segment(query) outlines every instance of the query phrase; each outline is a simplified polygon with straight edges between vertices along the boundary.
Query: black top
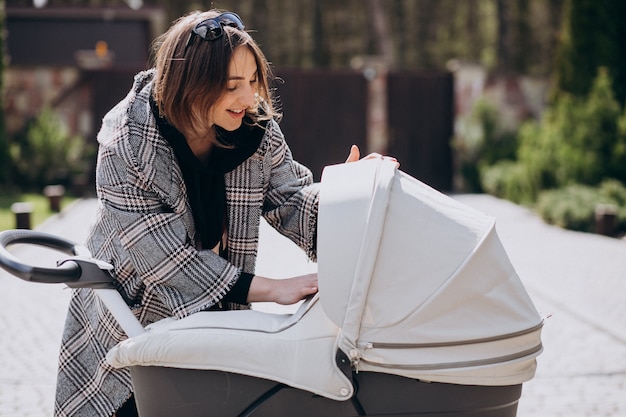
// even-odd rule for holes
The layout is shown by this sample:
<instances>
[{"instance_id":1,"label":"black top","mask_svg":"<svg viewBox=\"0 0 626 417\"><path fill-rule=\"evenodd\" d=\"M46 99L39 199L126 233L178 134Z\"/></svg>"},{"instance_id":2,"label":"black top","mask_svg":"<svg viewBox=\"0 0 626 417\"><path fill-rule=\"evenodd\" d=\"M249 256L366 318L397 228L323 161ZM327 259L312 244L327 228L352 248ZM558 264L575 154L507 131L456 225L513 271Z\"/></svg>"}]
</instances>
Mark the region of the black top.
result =
<instances>
[{"instance_id":1,"label":"black top","mask_svg":"<svg viewBox=\"0 0 626 417\"><path fill-rule=\"evenodd\" d=\"M150 104L160 133L172 147L182 173L197 233L199 237L202 249L212 249L220 243L227 226L225 180L224 175L233 170L256 152L265 133L265 125L254 124L247 115L239 129L231 132L215 126L217 139L224 146L213 146L206 161L201 160L195 156L182 133L159 114L157 105L151 97ZM224 298L224 301L228 301L245 304L253 274L242 272L238 280ZM227 247L219 252L222 257L227 257Z\"/></svg>"}]
</instances>

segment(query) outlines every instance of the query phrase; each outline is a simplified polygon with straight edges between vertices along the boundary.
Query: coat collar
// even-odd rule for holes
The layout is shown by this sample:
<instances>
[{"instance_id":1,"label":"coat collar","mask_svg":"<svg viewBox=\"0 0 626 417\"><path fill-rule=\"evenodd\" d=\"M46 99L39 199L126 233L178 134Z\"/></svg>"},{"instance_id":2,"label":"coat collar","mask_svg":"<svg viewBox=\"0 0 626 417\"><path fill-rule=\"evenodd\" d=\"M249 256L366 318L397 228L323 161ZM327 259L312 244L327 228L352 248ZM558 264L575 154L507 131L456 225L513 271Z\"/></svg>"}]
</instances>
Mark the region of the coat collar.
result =
<instances>
[{"instance_id":1,"label":"coat collar","mask_svg":"<svg viewBox=\"0 0 626 417\"><path fill-rule=\"evenodd\" d=\"M139 73L135 77L133 85L128 95L105 116L98 139L101 149L114 148L124 162L132 166L129 172L137 176L133 181L158 194L158 198L163 201L177 213L189 212L186 200L186 192L181 170L175 162L175 157L171 147L164 138L160 135L150 108L149 99L151 94L155 70L150 70Z\"/></svg>"}]
</instances>

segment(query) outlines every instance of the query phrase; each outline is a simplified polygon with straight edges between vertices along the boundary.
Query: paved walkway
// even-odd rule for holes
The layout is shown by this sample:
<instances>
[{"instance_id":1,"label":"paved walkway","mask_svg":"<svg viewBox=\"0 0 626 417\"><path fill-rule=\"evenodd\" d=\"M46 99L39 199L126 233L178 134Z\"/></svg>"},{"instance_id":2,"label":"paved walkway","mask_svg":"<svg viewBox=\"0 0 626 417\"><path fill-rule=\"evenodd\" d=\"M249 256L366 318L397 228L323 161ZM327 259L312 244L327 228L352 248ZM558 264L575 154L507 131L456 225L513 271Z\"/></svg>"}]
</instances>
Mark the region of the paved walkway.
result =
<instances>
[{"instance_id":1,"label":"paved walkway","mask_svg":"<svg viewBox=\"0 0 626 417\"><path fill-rule=\"evenodd\" d=\"M596 235L573 232L546 225L530 211L505 201L486 195L460 195L457 199L496 218L496 229L517 271L542 315L547 316L542 335L545 350L539 358L536 377L524 386L517 417L569 417L626 416L626 241Z\"/></svg>"},{"instance_id":2,"label":"paved walkway","mask_svg":"<svg viewBox=\"0 0 626 417\"><path fill-rule=\"evenodd\" d=\"M496 218L498 233L513 263L541 313L547 317L543 333L545 351L539 358L539 365L536 377L524 386L518 417L541 417L626 416L626 281L626 242L600 236L571 232L548 226L526 209L486 195L460 195L455 198ZM0 271L0 413L0 417L50 417L52 411L58 346L70 293L60 285L40 285L23 282ZM296 248L268 227L263 227L257 272L261 275L285 277L315 270L315 264L308 262ZM96 207L96 200L81 200L37 229L79 242L84 242ZM52 266L59 256L56 252L42 250L34 254L32 248L16 246L14 255L37 259L37 265ZM261 304L256 308L277 311L275 305Z\"/></svg>"},{"instance_id":3,"label":"paved walkway","mask_svg":"<svg viewBox=\"0 0 626 417\"><path fill-rule=\"evenodd\" d=\"M49 285L29 283L15 278L0 268L0 417L51 417L53 412L54 394L58 353L65 315L70 296L70 290L63 285ZM79 200L41 225L37 230L57 235L81 243L85 241L89 227L92 223L97 205L96 200ZM33 246L16 245L11 251L16 257L39 266L54 267L56 260L65 255L48 249L38 249Z\"/></svg>"}]
</instances>

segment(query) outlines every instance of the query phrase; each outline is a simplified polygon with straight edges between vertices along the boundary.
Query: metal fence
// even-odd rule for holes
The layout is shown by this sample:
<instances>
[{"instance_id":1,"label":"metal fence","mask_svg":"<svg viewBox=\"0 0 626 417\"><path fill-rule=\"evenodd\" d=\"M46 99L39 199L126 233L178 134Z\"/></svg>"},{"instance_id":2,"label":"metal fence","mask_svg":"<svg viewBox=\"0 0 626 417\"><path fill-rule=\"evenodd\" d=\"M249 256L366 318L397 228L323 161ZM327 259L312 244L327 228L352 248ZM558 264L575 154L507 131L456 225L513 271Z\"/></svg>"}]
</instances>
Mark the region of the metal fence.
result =
<instances>
[{"instance_id":1,"label":"metal fence","mask_svg":"<svg viewBox=\"0 0 626 417\"><path fill-rule=\"evenodd\" d=\"M282 80L275 85L283 115L280 125L295 158L313 171L316 181L320 179L324 166L345 161L352 143L358 145L364 154L367 150L368 82L361 73L353 71L281 69L276 72ZM398 158L402 170L443 192L451 191L453 170L450 142L453 130L453 77L446 73L389 73L387 80L387 129L388 143L385 152ZM95 72L89 76L93 87L94 123L97 130L102 116L126 94L132 81L132 73L123 71Z\"/></svg>"},{"instance_id":2,"label":"metal fence","mask_svg":"<svg viewBox=\"0 0 626 417\"><path fill-rule=\"evenodd\" d=\"M282 104L283 116L281 127L296 159L310 168L318 181L324 166L345 161L351 144L359 145L363 153L367 151L367 141L368 81L360 72L343 71L281 69L276 72L284 82L277 83L276 90ZM387 79L387 131L388 141L386 153L399 158L402 170L441 191L450 191L452 187L452 160L450 144L453 130L453 77L447 73L389 73Z\"/></svg>"}]
</instances>

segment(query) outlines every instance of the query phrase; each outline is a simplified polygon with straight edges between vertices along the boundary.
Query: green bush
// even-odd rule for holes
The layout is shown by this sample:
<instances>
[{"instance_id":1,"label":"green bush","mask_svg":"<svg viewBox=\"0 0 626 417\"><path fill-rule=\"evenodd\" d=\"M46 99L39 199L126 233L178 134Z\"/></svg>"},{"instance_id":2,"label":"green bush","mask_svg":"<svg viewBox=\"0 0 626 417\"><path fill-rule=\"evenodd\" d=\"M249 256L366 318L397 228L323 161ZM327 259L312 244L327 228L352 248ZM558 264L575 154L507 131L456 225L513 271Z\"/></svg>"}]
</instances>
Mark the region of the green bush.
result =
<instances>
[{"instance_id":1,"label":"green bush","mask_svg":"<svg viewBox=\"0 0 626 417\"><path fill-rule=\"evenodd\" d=\"M533 187L534 182L531 179L530 174L527 168L518 162L507 160L503 160L493 165L481 167L481 184L484 191L492 195L512 201L519 204L531 204L534 202L536 191Z\"/></svg>"},{"instance_id":2,"label":"green bush","mask_svg":"<svg viewBox=\"0 0 626 417\"><path fill-rule=\"evenodd\" d=\"M478 192L483 191L480 170L503 159L514 159L516 150L517 139L514 133L506 130L501 126L499 121L500 117L496 107L483 98L476 101L470 114L457 120L457 134L453 139L452 144L457 160L457 168L461 183L458 187L465 191Z\"/></svg>"},{"instance_id":3,"label":"green bush","mask_svg":"<svg viewBox=\"0 0 626 417\"><path fill-rule=\"evenodd\" d=\"M546 113L540 125L532 122L520 129L518 157L519 162L529 168L537 182L534 188L538 190L562 187L572 183L596 185L608 178L615 178L626 182L626 167L623 161L626 156L626 136L621 127L621 112L619 105L613 96L610 78L606 71L600 70L588 98L581 99L562 93Z\"/></svg>"},{"instance_id":4,"label":"green bush","mask_svg":"<svg viewBox=\"0 0 626 417\"><path fill-rule=\"evenodd\" d=\"M571 185L560 189L544 191L540 193L535 207L537 212L547 223L556 225L567 229L588 232L592 232L594 228L595 207L599 202L599 195L596 189L590 186L582 185Z\"/></svg>"},{"instance_id":5,"label":"green bush","mask_svg":"<svg viewBox=\"0 0 626 417\"><path fill-rule=\"evenodd\" d=\"M539 195L535 208L538 214L547 222L567 229L585 232L594 232L596 208L601 205L614 207L617 211L617 217L616 232L621 234L626 232L626 187L620 182L616 180L606 180L597 187L587 185L573 184L559 189L543 191Z\"/></svg>"},{"instance_id":6,"label":"green bush","mask_svg":"<svg viewBox=\"0 0 626 417\"><path fill-rule=\"evenodd\" d=\"M480 183L484 191L515 202L529 204L536 201L541 191L563 188L571 184L581 184L595 186L609 178L626 183L626 112L622 112L612 93L609 74L601 68L588 97L581 99L562 93L545 114L540 123L529 121L521 125L518 134L518 146L515 162L503 161L480 168ZM564 211L557 216L555 221L569 223L578 230L587 227L582 219L589 218L584 208L577 209L568 206L555 209ZM568 189L562 192L568 195L574 193L573 199L583 199L590 191L577 188L575 192Z\"/></svg>"},{"instance_id":7,"label":"green bush","mask_svg":"<svg viewBox=\"0 0 626 417\"><path fill-rule=\"evenodd\" d=\"M93 154L93 147L88 146L82 137L68 135L57 115L51 109L45 108L39 116L28 124L24 130L23 134L18 136L10 148L10 152L15 174L14 183L24 188L31 189L41 189L44 185L55 184L71 184L72 178L83 173L87 170L90 159Z\"/></svg>"}]
</instances>

